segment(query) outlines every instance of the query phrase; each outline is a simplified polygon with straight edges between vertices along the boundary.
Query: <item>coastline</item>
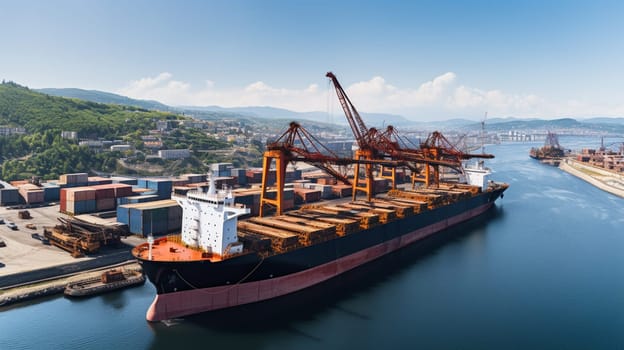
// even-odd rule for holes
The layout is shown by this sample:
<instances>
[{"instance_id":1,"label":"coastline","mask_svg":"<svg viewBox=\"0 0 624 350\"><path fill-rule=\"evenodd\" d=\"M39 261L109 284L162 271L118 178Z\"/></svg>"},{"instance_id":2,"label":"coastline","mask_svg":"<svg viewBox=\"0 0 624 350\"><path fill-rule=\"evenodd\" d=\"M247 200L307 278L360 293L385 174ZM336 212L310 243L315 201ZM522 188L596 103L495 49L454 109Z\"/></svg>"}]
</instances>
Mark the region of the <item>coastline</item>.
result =
<instances>
[{"instance_id":1,"label":"coastline","mask_svg":"<svg viewBox=\"0 0 624 350\"><path fill-rule=\"evenodd\" d=\"M41 280L32 281L0 289L0 308L22 302L38 298L63 293L67 284L81 281L100 276L105 270L117 267L124 267L124 269L137 270L142 269L136 260L129 260L120 263L98 267L99 268L85 271L76 272L70 275L60 275Z\"/></svg>"},{"instance_id":2,"label":"coastline","mask_svg":"<svg viewBox=\"0 0 624 350\"><path fill-rule=\"evenodd\" d=\"M567 158L559 163L559 168L564 171L585 181L602 190L617 196L624 198L624 175L618 174L605 169L598 168L590 165L579 162L569 158Z\"/></svg>"}]
</instances>

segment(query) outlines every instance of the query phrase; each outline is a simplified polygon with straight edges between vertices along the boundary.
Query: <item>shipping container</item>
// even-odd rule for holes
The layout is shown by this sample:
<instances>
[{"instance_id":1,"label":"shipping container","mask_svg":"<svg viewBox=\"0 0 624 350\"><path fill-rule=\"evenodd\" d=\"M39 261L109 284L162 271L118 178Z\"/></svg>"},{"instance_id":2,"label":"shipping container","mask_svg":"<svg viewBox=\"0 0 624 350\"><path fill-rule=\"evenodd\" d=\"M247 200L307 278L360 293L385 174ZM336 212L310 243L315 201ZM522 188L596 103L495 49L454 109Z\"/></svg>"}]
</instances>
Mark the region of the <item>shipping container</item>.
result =
<instances>
[{"instance_id":1,"label":"shipping container","mask_svg":"<svg viewBox=\"0 0 624 350\"><path fill-rule=\"evenodd\" d=\"M18 204L20 200L19 199L19 193L17 188L4 181L0 181L0 205L4 206L7 205L11 205Z\"/></svg>"},{"instance_id":2,"label":"shipping container","mask_svg":"<svg viewBox=\"0 0 624 350\"><path fill-rule=\"evenodd\" d=\"M165 234L172 231L179 230L181 226L181 219L182 213L181 208L174 200L162 200L154 202L122 205L118 207L117 211L118 215L118 221L128 225L131 233L140 234L146 236L150 234L157 235Z\"/></svg>"},{"instance_id":3,"label":"shipping container","mask_svg":"<svg viewBox=\"0 0 624 350\"><path fill-rule=\"evenodd\" d=\"M61 189L60 194L61 201L66 200L71 201L96 200L95 194L96 190L93 188L82 186L78 187L66 188Z\"/></svg>"},{"instance_id":4,"label":"shipping container","mask_svg":"<svg viewBox=\"0 0 624 350\"><path fill-rule=\"evenodd\" d=\"M295 203L299 204L306 203L311 203L315 202L320 201L321 197L321 191L313 189L299 188L294 188L295 198Z\"/></svg>"},{"instance_id":5,"label":"shipping container","mask_svg":"<svg viewBox=\"0 0 624 350\"><path fill-rule=\"evenodd\" d=\"M145 188L155 192L161 199L170 199L173 186L171 179L147 178L138 179L137 187L141 188Z\"/></svg>"},{"instance_id":6,"label":"shipping container","mask_svg":"<svg viewBox=\"0 0 624 350\"><path fill-rule=\"evenodd\" d=\"M232 163L214 163L210 165L210 170L214 177L215 176L231 176L231 170L233 167Z\"/></svg>"},{"instance_id":7,"label":"shipping container","mask_svg":"<svg viewBox=\"0 0 624 350\"><path fill-rule=\"evenodd\" d=\"M91 199L89 200L81 200L77 201L67 200L61 204L65 203L61 207L61 211L71 214L80 214L91 213L96 211L96 199Z\"/></svg>"},{"instance_id":8,"label":"shipping container","mask_svg":"<svg viewBox=\"0 0 624 350\"><path fill-rule=\"evenodd\" d=\"M206 182L207 180L207 178L205 174L185 174L181 175L182 178L186 178L188 181L188 183L193 183Z\"/></svg>"},{"instance_id":9,"label":"shipping container","mask_svg":"<svg viewBox=\"0 0 624 350\"><path fill-rule=\"evenodd\" d=\"M111 187L108 186L110 185L94 185L96 186L91 186L95 191L95 198L96 200L107 199L115 198L115 189Z\"/></svg>"},{"instance_id":10,"label":"shipping container","mask_svg":"<svg viewBox=\"0 0 624 350\"><path fill-rule=\"evenodd\" d=\"M44 195L43 190L39 187L35 185L30 183L29 183L19 185L18 190L19 193L23 199L25 203L29 204L40 203L44 201Z\"/></svg>"},{"instance_id":11,"label":"shipping container","mask_svg":"<svg viewBox=\"0 0 624 350\"><path fill-rule=\"evenodd\" d=\"M55 202L60 200L60 186L59 186L55 184L48 183L44 183L43 185L44 197L44 201L47 202Z\"/></svg>"},{"instance_id":12,"label":"shipping container","mask_svg":"<svg viewBox=\"0 0 624 350\"><path fill-rule=\"evenodd\" d=\"M106 186L114 190L114 197L116 198L123 197L132 196L134 195L133 188L131 185L127 184L118 183L114 183Z\"/></svg>"},{"instance_id":13,"label":"shipping container","mask_svg":"<svg viewBox=\"0 0 624 350\"><path fill-rule=\"evenodd\" d=\"M137 180L136 178L122 177L111 177L112 182L115 183L131 185L132 186L137 185Z\"/></svg>"},{"instance_id":14,"label":"shipping container","mask_svg":"<svg viewBox=\"0 0 624 350\"><path fill-rule=\"evenodd\" d=\"M99 199L96 199L96 211L105 211L115 209L116 205L116 201L115 198L103 198Z\"/></svg>"},{"instance_id":15,"label":"shipping container","mask_svg":"<svg viewBox=\"0 0 624 350\"><path fill-rule=\"evenodd\" d=\"M113 179L96 176L94 177L88 177L88 183L87 181L88 186L102 185L107 184L111 184Z\"/></svg>"},{"instance_id":16,"label":"shipping container","mask_svg":"<svg viewBox=\"0 0 624 350\"><path fill-rule=\"evenodd\" d=\"M187 185L189 182L187 178L182 176L180 177L173 178L171 179L172 183L172 187L178 187Z\"/></svg>"},{"instance_id":17,"label":"shipping container","mask_svg":"<svg viewBox=\"0 0 624 350\"><path fill-rule=\"evenodd\" d=\"M130 208L128 206L124 205L118 205L116 209L117 215L117 221L124 224L128 225L129 221L129 212Z\"/></svg>"},{"instance_id":18,"label":"shipping container","mask_svg":"<svg viewBox=\"0 0 624 350\"><path fill-rule=\"evenodd\" d=\"M338 184L332 186L332 191L333 195L340 198L345 197L351 196L352 194L352 186L350 185Z\"/></svg>"},{"instance_id":19,"label":"shipping container","mask_svg":"<svg viewBox=\"0 0 624 350\"><path fill-rule=\"evenodd\" d=\"M158 195L141 195L137 196L119 197L117 199L117 205L131 204L142 203L154 201L159 200L159 199Z\"/></svg>"},{"instance_id":20,"label":"shipping container","mask_svg":"<svg viewBox=\"0 0 624 350\"><path fill-rule=\"evenodd\" d=\"M87 185L88 181L88 173L74 173L70 174L64 174L60 176L59 180L59 184L77 185L80 186Z\"/></svg>"}]
</instances>

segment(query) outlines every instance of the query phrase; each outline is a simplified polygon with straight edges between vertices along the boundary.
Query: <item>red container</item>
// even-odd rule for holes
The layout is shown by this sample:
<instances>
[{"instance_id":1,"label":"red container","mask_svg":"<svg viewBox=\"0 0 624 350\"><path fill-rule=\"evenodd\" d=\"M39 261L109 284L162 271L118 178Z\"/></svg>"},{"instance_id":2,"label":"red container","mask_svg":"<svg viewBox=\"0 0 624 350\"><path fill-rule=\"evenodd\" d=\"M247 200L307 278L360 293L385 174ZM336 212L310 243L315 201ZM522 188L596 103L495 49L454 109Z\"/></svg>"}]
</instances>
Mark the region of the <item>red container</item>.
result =
<instances>
[{"instance_id":1,"label":"red container","mask_svg":"<svg viewBox=\"0 0 624 350\"><path fill-rule=\"evenodd\" d=\"M96 198L96 191L94 188L86 187L75 187L71 188L66 188L66 201L74 201L95 200Z\"/></svg>"},{"instance_id":2,"label":"red container","mask_svg":"<svg viewBox=\"0 0 624 350\"><path fill-rule=\"evenodd\" d=\"M104 198L100 199L96 199L96 211L100 211L111 210L115 208L116 201L115 198Z\"/></svg>"},{"instance_id":3,"label":"red container","mask_svg":"<svg viewBox=\"0 0 624 350\"><path fill-rule=\"evenodd\" d=\"M312 189L300 188L294 188L295 198L295 202L298 203L310 203L319 201L321 198L321 191Z\"/></svg>"},{"instance_id":4,"label":"red container","mask_svg":"<svg viewBox=\"0 0 624 350\"><path fill-rule=\"evenodd\" d=\"M341 184L343 185L333 185L332 188L332 193L336 196L341 198L351 196L352 192L352 187L353 186Z\"/></svg>"},{"instance_id":5,"label":"red container","mask_svg":"<svg viewBox=\"0 0 624 350\"><path fill-rule=\"evenodd\" d=\"M111 187L109 186L111 185L96 185L91 187L96 190L95 191L95 198L96 200L105 199L115 198L115 189Z\"/></svg>"}]
</instances>

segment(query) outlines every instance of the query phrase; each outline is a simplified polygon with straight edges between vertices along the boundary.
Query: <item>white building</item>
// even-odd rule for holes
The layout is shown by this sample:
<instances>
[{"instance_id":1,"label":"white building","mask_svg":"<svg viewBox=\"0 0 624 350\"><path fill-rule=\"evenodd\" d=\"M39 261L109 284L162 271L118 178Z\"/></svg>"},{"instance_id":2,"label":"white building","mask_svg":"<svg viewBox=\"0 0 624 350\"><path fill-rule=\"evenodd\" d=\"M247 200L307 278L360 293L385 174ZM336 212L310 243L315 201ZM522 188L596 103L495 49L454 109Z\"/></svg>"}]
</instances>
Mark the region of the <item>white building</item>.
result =
<instances>
[{"instance_id":1,"label":"white building","mask_svg":"<svg viewBox=\"0 0 624 350\"><path fill-rule=\"evenodd\" d=\"M169 150L159 150L157 155L161 158L166 159L179 159L188 158L190 155L190 150L188 149L171 149Z\"/></svg>"},{"instance_id":2,"label":"white building","mask_svg":"<svg viewBox=\"0 0 624 350\"><path fill-rule=\"evenodd\" d=\"M121 151L121 152L130 150L131 148L131 146L126 144L120 144L118 145L114 145L110 147L110 150L113 151Z\"/></svg>"}]
</instances>

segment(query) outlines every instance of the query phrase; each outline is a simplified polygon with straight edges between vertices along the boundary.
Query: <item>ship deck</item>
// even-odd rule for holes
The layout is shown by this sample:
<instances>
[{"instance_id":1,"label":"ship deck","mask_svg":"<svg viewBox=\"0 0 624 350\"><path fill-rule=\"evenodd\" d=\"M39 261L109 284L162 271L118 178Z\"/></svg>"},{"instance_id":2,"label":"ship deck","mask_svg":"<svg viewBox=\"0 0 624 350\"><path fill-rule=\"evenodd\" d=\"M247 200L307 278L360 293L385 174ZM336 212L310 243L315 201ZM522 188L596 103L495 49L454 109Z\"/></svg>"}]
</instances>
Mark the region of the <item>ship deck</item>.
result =
<instances>
[{"instance_id":1,"label":"ship deck","mask_svg":"<svg viewBox=\"0 0 624 350\"><path fill-rule=\"evenodd\" d=\"M154 240L154 244L152 246L152 261L198 261L202 260L214 262L222 261L221 257L215 255L209 256L205 255L202 251L185 246L177 238L180 236L170 236L159 238ZM149 249L148 244L143 244L135 248L136 256L142 259L148 260L149 254Z\"/></svg>"},{"instance_id":2,"label":"ship deck","mask_svg":"<svg viewBox=\"0 0 624 350\"><path fill-rule=\"evenodd\" d=\"M238 237L245 247L245 252L253 252L268 255L278 254L346 235L364 229L408 216L417 215L422 212L476 196L482 191L479 187L467 185L443 183L437 188L421 188L414 190L392 190L383 198L375 198L372 202L360 201L335 203L331 202L315 205L306 205L297 210L287 212L283 215L267 218L253 217L238 222ZM202 250L184 245L179 235L156 238L152 247L152 260L165 262L184 261L203 261L217 262L230 258L203 252ZM148 244L143 244L134 248L134 254L138 259L150 260ZM496 189L502 184L493 184L488 192Z\"/></svg>"}]
</instances>

